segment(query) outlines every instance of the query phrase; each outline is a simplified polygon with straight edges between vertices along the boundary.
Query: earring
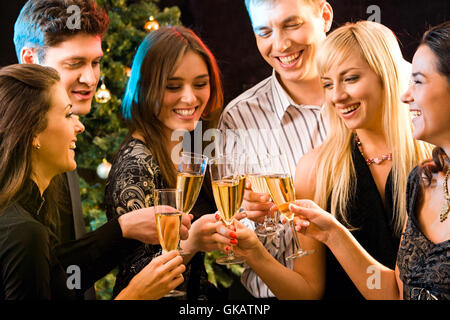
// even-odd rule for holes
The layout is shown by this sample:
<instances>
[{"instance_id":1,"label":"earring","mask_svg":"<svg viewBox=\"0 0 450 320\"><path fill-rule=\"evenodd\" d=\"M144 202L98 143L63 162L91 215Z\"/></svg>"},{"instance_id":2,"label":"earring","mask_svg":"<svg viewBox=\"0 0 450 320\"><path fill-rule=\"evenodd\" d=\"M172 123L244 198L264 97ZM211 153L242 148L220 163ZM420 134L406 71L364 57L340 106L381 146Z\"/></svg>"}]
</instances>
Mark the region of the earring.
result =
<instances>
[{"instance_id":1,"label":"earring","mask_svg":"<svg viewBox=\"0 0 450 320\"><path fill-rule=\"evenodd\" d=\"M42 147L41 146L39 143L35 146L33 147L37 150L38 150Z\"/></svg>"}]
</instances>

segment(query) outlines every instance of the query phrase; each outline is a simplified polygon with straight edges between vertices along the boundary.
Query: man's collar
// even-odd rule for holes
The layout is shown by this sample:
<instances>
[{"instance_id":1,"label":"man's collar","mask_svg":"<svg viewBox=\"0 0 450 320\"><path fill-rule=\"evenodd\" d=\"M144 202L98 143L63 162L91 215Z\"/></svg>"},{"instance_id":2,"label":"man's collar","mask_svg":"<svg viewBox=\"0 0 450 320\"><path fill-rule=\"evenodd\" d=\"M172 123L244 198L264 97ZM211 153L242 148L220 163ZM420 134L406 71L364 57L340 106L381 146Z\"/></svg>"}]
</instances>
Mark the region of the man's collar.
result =
<instances>
[{"instance_id":1,"label":"man's collar","mask_svg":"<svg viewBox=\"0 0 450 320\"><path fill-rule=\"evenodd\" d=\"M299 109L302 108L312 109L319 110L323 109L323 106L309 105L300 105L294 102L293 100L283 87L281 83L278 78L278 77L276 72L274 68L271 77L272 85L274 89L273 96L275 102L274 104L275 110L280 120L282 119L287 109L291 106Z\"/></svg>"},{"instance_id":2,"label":"man's collar","mask_svg":"<svg viewBox=\"0 0 450 320\"><path fill-rule=\"evenodd\" d=\"M273 97L275 101L274 105L275 111L278 116L280 120L282 119L284 114L288 108L289 106L294 105L294 102L282 86L278 78L277 73L273 70L271 78L273 89Z\"/></svg>"}]
</instances>

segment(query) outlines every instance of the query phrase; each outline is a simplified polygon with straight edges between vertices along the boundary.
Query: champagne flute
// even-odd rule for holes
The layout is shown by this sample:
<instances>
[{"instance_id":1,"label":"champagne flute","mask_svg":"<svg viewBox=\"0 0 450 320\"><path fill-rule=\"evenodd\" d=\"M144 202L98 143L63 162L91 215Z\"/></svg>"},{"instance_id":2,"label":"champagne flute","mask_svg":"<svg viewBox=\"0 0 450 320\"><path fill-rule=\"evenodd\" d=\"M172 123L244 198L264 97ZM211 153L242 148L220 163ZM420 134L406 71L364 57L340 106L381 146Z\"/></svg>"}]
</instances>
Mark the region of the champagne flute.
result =
<instances>
[{"instance_id":1,"label":"champagne flute","mask_svg":"<svg viewBox=\"0 0 450 320\"><path fill-rule=\"evenodd\" d=\"M208 159L206 156L199 154L187 152L182 152L179 165L178 164L177 181L176 188L183 190L183 206L185 214L189 214L194 206L200 192L206 170Z\"/></svg>"},{"instance_id":2,"label":"champagne flute","mask_svg":"<svg viewBox=\"0 0 450 320\"><path fill-rule=\"evenodd\" d=\"M262 167L265 162L264 159L268 156L265 154L263 155L256 155L256 157L251 157L252 160L248 159L249 161L247 167L247 179L250 181L253 192L266 194L270 194L266 181L264 171ZM279 219L278 218L280 212L276 211L273 218L267 215L264 218L263 224L257 224L255 231L257 235L264 237L276 234L283 228L278 223Z\"/></svg>"},{"instance_id":3,"label":"champagne flute","mask_svg":"<svg viewBox=\"0 0 450 320\"><path fill-rule=\"evenodd\" d=\"M244 155L223 155L210 160L210 173L214 198L222 220L225 225L229 227L233 224L235 214L239 211L244 197L246 175L245 168L246 164ZM216 259L216 263L224 265L243 263L245 260L241 257L235 256L231 248L226 257Z\"/></svg>"},{"instance_id":4,"label":"champagne flute","mask_svg":"<svg viewBox=\"0 0 450 320\"><path fill-rule=\"evenodd\" d=\"M163 253L178 249L180 240L180 234L181 222L183 207L183 191L179 189L155 189L154 192L155 217L158 236L162 249ZM164 296L167 297L176 297L185 296L187 292L176 290L172 290Z\"/></svg>"},{"instance_id":5,"label":"champagne flute","mask_svg":"<svg viewBox=\"0 0 450 320\"><path fill-rule=\"evenodd\" d=\"M184 213L189 214L194 206L200 192L206 170L208 159L206 156L199 154L188 152L182 152L178 167L176 188L183 190L183 203ZM178 250L182 256L186 254L179 246Z\"/></svg>"},{"instance_id":6,"label":"champagne flute","mask_svg":"<svg viewBox=\"0 0 450 320\"><path fill-rule=\"evenodd\" d=\"M304 251L301 247L295 227L294 220L294 214L289 209L289 203L295 200L295 194L292 176L288 161L284 154L277 155L272 155L264 159L263 167L265 171L265 179L272 199L280 212L288 221L292 230L295 252L285 259L290 260L295 259L312 253L315 251Z\"/></svg>"}]
</instances>

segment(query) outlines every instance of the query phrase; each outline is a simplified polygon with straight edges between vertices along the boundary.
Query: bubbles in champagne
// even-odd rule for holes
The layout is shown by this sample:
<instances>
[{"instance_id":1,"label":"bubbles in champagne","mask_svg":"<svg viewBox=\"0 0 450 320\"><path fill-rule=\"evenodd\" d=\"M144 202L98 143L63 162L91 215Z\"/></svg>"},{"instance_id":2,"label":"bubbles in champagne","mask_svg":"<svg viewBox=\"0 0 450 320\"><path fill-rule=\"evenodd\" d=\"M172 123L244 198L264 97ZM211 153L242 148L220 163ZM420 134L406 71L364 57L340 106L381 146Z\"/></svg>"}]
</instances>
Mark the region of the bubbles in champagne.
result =
<instances>
[{"instance_id":1,"label":"bubbles in champagne","mask_svg":"<svg viewBox=\"0 0 450 320\"><path fill-rule=\"evenodd\" d=\"M225 179L217 181L213 181L212 185L214 198L219 211L224 222L228 225L232 223L234 216L238 211L242 203L245 189L245 177L241 177L237 179Z\"/></svg>"},{"instance_id":2,"label":"bubbles in champagne","mask_svg":"<svg viewBox=\"0 0 450 320\"><path fill-rule=\"evenodd\" d=\"M159 240L162 247L164 253L170 251L178 249L178 244L180 240L180 236L181 218L182 212L171 212L169 213L156 213L156 223Z\"/></svg>"},{"instance_id":3,"label":"bubbles in champagne","mask_svg":"<svg viewBox=\"0 0 450 320\"><path fill-rule=\"evenodd\" d=\"M266 183L273 201L278 208L279 211L289 220L293 219L293 214L289 210L289 202L294 201L295 197L293 182L291 176L287 174L278 174L276 175L269 175L265 177Z\"/></svg>"},{"instance_id":4,"label":"bubbles in champagne","mask_svg":"<svg viewBox=\"0 0 450 320\"><path fill-rule=\"evenodd\" d=\"M203 182L204 176L203 174L195 174L182 172L177 174L177 184L175 188L183 190L183 207L185 213L190 213L196 201L200 191Z\"/></svg>"}]
</instances>

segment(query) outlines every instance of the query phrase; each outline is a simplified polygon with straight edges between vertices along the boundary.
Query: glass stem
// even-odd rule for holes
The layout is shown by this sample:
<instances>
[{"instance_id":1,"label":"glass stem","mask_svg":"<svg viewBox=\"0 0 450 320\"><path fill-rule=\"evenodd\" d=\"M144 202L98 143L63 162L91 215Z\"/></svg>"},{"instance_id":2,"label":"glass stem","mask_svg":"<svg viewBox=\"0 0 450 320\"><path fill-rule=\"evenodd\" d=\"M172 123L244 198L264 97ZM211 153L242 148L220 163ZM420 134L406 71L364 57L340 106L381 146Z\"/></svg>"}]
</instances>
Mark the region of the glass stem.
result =
<instances>
[{"instance_id":1,"label":"glass stem","mask_svg":"<svg viewBox=\"0 0 450 320\"><path fill-rule=\"evenodd\" d=\"M228 258L233 258L234 256L234 251L232 246L230 245L229 249L230 247L230 249L228 253Z\"/></svg>"},{"instance_id":2,"label":"glass stem","mask_svg":"<svg viewBox=\"0 0 450 320\"><path fill-rule=\"evenodd\" d=\"M269 222L269 218L266 216L265 216L263 224L265 230L266 228L267 230L267 225Z\"/></svg>"},{"instance_id":3,"label":"glass stem","mask_svg":"<svg viewBox=\"0 0 450 320\"><path fill-rule=\"evenodd\" d=\"M296 252L303 252L303 250L300 245L299 238L298 240L298 235L295 229L294 219L288 220L291 227L293 235L294 244L296 247L295 253Z\"/></svg>"}]
</instances>

